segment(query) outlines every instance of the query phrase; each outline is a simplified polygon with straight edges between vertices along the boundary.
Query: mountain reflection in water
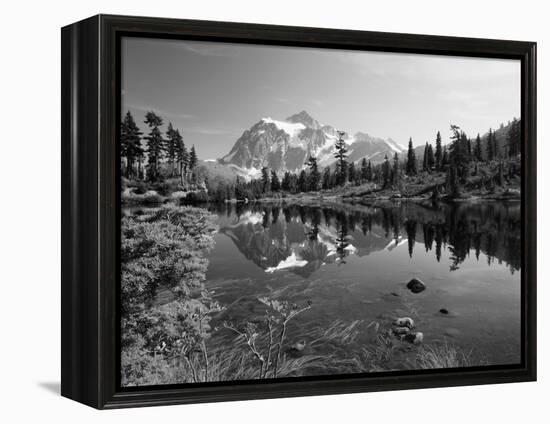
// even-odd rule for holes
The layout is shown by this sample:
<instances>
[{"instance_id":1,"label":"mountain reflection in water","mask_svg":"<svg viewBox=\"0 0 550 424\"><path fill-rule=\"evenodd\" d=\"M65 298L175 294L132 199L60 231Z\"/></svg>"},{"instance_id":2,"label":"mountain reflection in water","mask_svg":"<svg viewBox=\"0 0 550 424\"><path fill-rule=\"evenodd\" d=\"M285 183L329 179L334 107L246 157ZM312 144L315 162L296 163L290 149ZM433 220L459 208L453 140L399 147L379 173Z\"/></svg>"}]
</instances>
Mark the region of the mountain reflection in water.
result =
<instances>
[{"instance_id":1,"label":"mountain reflection in water","mask_svg":"<svg viewBox=\"0 0 550 424\"><path fill-rule=\"evenodd\" d=\"M331 264L343 265L350 254L362 257L381 251L390 251L402 244L407 244L409 257L414 259L415 249L423 249L427 252L432 252L437 263L442 260L442 249L449 249L449 271L456 271L471 253L478 261L482 252L489 266L495 261L506 264L512 274L520 269L521 236L520 229L520 204L516 203L483 202L429 207L406 203L391 207L369 207L361 206L327 207L292 205L218 205L209 209L219 215L220 233L230 238L245 257L267 272L286 269L307 279L324 265Z\"/></svg>"},{"instance_id":2,"label":"mountain reflection in water","mask_svg":"<svg viewBox=\"0 0 550 424\"><path fill-rule=\"evenodd\" d=\"M301 303L307 298L313 300L313 308L289 328L289 338L300 338L317 328L328 328L337 321L389 324L391 317L413 315L428 344L448 342L465 352L474 352L476 363L491 364L517 363L520 359L520 309L521 291L520 276L521 252L520 203L485 202L430 206L403 202L387 206L368 207L356 205L314 206L254 204L210 205L209 210L218 215L219 232L215 235L216 245L210 256L206 283L221 303L228 306L222 318L234 321L245 320L264 311L257 298L268 295ZM426 282L427 289L419 294L408 292L406 284L413 276ZM360 330L356 346L369 346L374 342L366 330ZM323 347L318 354L336 354L328 347ZM402 361L394 366L407 368L407 363Z\"/></svg>"}]
</instances>

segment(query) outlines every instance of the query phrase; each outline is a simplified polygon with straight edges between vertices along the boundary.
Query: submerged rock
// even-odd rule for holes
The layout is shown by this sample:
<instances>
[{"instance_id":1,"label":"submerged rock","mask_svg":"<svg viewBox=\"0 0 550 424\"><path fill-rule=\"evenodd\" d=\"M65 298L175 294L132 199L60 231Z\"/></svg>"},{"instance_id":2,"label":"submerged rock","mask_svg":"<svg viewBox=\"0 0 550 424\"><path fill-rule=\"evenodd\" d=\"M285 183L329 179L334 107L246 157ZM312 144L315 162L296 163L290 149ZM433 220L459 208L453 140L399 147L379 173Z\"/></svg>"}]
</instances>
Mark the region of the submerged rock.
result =
<instances>
[{"instance_id":1,"label":"submerged rock","mask_svg":"<svg viewBox=\"0 0 550 424\"><path fill-rule=\"evenodd\" d=\"M406 327L410 329L414 328L415 324L413 319L409 317L403 317L401 318L397 318L394 322L393 324L398 327Z\"/></svg>"},{"instance_id":2,"label":"submerged rock","mask_svg":"<svg viewBox=\"0 0 550 424\"><path fill-rule=\"evenodd\" d=\"M425 290L426 286L420 279L414 278L407 283L407 289L416 294L421 292Z\"/></svg>"},{"instance_id":3,"label":"submerged rock","mask_svg":"<svg viewBox=\"0 0 550 424\"><path fill-rule=\"evenodd\" d=\"M445 335L446 335L450 337L456 337L460 335L461 334L460 330L459 330L455 328L449 328L445 330Z\"/></svg>"}]
</instances>

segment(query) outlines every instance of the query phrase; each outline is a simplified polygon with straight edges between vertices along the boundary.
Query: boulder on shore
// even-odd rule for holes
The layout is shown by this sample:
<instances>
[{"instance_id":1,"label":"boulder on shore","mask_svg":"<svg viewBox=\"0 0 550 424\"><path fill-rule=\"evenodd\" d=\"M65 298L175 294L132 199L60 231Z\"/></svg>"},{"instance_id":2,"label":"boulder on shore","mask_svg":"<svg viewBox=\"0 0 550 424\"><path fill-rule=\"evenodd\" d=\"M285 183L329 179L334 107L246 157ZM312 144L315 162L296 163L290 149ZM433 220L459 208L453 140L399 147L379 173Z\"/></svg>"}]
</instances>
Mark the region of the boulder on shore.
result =
<instances>
[{"instance_id":1,"label":"boulder on shore","mask_svg":"<svg viewBox=\"0 0 550 424\"><path fill-rule=\"evenodd\" d=\"M426 285L421 280L417 278L413 278L408 282L406 287L412 292L416 294L421 292L425 290L426 289Z\"/></svg>"}]
</instances>

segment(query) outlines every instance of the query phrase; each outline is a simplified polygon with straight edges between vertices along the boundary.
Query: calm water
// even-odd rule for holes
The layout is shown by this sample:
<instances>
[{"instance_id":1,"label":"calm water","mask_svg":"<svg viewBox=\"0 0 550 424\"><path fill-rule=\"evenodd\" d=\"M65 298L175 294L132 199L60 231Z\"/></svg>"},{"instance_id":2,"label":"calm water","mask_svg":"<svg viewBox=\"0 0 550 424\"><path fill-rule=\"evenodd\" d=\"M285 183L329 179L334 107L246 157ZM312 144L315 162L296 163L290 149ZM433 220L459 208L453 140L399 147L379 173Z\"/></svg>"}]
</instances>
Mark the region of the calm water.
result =
<instances>
[{"instance_id":1,"label":"calm water","mask_svg":"<svg viewBox=\"0 0 550 424\"><path fill-rule=\"evenodd\" d=\"M473 204L426 206L407 203L385 207L372 207L345 205L332 207L244 205L222 205L208 208L218 216L219 229L207 273L207 285L227 308L220 320L247 320L265 310L258 297L270 295L295 302L312 300L313 308L297 318L289 332L289 341L308 340L315 328L328 327L338 320L348 323L358 321L364 324L358 337L356 347L374 342L368 330L370 322L388 325L396 316L413 316L427 344L446 340L484 363L490 364L519 363L520 356L520 203L481 202ZM413 277L419 278L428 285L425 291L415 294L407 290L406 283ZM319 353L335 353L326 347ZM441 314L441 308L448 310L448 314Z\"/></svg>"}]
</instances>

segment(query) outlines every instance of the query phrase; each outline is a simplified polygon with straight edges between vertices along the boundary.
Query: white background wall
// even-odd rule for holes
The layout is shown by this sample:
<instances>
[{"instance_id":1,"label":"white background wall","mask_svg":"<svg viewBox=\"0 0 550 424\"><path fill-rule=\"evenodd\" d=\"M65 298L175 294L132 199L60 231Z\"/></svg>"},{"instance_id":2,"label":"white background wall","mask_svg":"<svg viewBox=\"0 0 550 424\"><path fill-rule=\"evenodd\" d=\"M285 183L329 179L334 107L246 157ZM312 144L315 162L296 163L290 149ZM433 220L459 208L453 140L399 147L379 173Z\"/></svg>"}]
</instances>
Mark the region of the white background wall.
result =
<instances>
[{"instance_id":1,"label":"white background wall","mask_svg":"<svg viewBox=\"0 0 550 424\"><path fill-rule=\"evenodd\" d=\"M543 166L542 157L550 158L548 135L548 75L550 71L548 15L543 1L477 1L463 0L459 2L394 0L358 1L337 0L329 2L288 0L260 1L219 0L179 1L150 0L38 1L13 0L4 2L1 7L0 122L0 226L0 422L20 422L122 422L234 422L289 423L312 422L415 422L432 423L497 422L501 423L540 422L548 413L548 369L549 301L547 288L549 248L542 242L550 236L548 223L542 220L550 213L548 181L550 177L550 165ZM100 12L104 13L249 22L396 32L526 40L539 42L538 56L539 254L539 383L440 389L225 403L98 412L59 396L60 350L60 27Z\"/></svg>"}]
</instances>

